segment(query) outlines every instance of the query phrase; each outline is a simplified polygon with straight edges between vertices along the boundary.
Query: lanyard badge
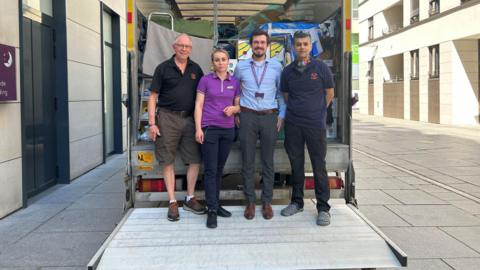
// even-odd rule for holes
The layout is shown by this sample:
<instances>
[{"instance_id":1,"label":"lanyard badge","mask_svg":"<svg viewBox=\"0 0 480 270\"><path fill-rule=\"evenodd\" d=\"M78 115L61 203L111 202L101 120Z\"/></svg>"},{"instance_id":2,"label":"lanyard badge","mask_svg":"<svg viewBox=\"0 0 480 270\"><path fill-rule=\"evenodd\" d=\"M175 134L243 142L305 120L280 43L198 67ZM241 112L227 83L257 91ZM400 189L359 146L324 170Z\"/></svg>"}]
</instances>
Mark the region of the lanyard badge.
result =
<instances>
[{"instance_id":1,"label":"lanyard badge","mask_svg":"<svg viewBox=\"0 0 480 270\"><path fill-rule=\"evenodd\" d=\"M268 62L265 63L260 79L259 81L255 71L254 64L255 63L251 62L251 70L254 77L255 81L257 85L257 92L255 92L255 97L258 103L259 102L264 98L264 93L259 92L260 88L267 70Z\"/></svg>"}]
</instances>

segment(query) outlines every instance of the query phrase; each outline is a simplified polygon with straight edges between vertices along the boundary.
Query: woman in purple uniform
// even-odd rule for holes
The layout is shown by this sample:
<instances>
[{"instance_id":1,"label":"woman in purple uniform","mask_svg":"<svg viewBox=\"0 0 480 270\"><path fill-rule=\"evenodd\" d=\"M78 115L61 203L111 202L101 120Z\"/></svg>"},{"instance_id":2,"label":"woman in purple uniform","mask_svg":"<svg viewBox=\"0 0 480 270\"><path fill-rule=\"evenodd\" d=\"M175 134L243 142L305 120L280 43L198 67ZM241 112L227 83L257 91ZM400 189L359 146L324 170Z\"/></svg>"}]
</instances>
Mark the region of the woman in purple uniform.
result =
<instances>
[{"instance_id":1,"label":"woman in purple uniform","mask_svg":"<svg viewBox=\"0 0 480 270\"><path fill-rule=\"evenodd\" d=\"M219 205L219 194L223 173L223 169L235 137L235 130L234 115L240 111L239 100L240 91L239 82L231 75L227 71L229 59L228 52L222 49L215 49L211 56L213 67L213 72L202 77L198 85L195 106L195 116L196 138L197 142L201 144L202 156L204 164L204 183L206 202L208 209L208 214L206 226L209 228L217 228L217 216L224 217L230 217L231 213Z\"/></svg>"}]
</instances>

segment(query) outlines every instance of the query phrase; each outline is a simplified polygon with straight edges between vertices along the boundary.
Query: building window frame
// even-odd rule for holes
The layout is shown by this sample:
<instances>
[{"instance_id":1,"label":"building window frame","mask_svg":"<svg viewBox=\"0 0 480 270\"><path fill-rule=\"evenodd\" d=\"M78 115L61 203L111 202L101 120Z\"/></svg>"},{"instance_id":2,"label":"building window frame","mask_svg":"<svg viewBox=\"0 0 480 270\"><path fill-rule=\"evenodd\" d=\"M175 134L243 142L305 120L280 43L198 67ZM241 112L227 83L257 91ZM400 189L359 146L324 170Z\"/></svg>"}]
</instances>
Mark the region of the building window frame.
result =
<instances>
[{"instance_id":1,"label":"building window frame","mask_svg":"<svg viewBox=\"0 0 480 270\"><path fill-rule=\"evenodd\" d=\"M418 80L419 78L419 51L418 49L416 50L410 51L411 62L410 63L411 68L410 71L410 76L411 80Z\"/></svg>"},{"instance_id":2,"label":"building window frame","mask_svg":"<svg viewBox=\"0 0 480 270\"><path fill-rule=\"evenodd\" d=\"M429 77L432 78L439 78L440 72L439 74L440 66L440 62L439 55L440 57L439 50L439 45L429 46Z\"/></svg>"},{"instance_id":3,"label":"building window frame","mask_svg":"<svg viewBox=\"0 0 480 270\"><path fill-rule=\"evenodd\" d=\"M440 0L429 0L429 15L432 16L436 14L440 13Z\"/></svg>"},{"instance_id":4,"label":"building window frame","mask_svg":"<svg viewBox=\"0 0 480 270\"><path fill-rule=\"evenodd\" d=\"M368 82L369 84L373 84L374 82L374 61L372 60L370 61L368 61L368 70L367 74Z\"/></svg>"},{"instance_id":5,"label":"building window frame","mask_svg":"<svg viewBox=\"0 0 480 270\"><path fill-rule=\"evenodd\" d=\"M374 38L374 24L373 17L370 17L368 20L368 40L373 40Z\"/></svg>"},{"instance_id":6,"label":"building window frame","mask_svg":"<svg viewBox=\"0 0 480 270\"><path fill-rule=\"evenodd\" d=\"M418 22L419 22L419 0L410 0L411 5L410 6L410 24L412 24ZM417 8L412 8L415 6Z\"/></svg>"}]
</instances>

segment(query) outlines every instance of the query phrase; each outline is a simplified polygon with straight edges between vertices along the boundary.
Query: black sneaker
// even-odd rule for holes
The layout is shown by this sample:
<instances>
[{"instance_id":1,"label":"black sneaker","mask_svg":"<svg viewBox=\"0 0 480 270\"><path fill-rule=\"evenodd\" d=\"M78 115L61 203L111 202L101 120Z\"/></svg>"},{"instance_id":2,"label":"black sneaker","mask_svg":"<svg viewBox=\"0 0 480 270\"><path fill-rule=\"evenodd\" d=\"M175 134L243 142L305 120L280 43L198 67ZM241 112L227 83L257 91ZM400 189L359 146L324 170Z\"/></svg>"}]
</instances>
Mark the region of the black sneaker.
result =
<instances>
[{"instance_id":1,"label":"black sneaker","mask_svg":"<svg viewBox=\"0 0 480 270\"><path fill-rule=\"evenodd\" d=\"M208 211L208 213L206 225L207 227L212 229L217 227L217 214L216 212L212 210L213 211Z\"/></svg>"},{"instance_id":2,"label":"black sneaker","mask_svg":"<svg viewBox=\"0 0 480 270\"><path fill-rule=\"evenodd\" d=\"M221 206L219 206L217 210L217 214L218 216L226 218L227 217L231 217L232 215L233 214Z\"/></svg>"}]
</instances>

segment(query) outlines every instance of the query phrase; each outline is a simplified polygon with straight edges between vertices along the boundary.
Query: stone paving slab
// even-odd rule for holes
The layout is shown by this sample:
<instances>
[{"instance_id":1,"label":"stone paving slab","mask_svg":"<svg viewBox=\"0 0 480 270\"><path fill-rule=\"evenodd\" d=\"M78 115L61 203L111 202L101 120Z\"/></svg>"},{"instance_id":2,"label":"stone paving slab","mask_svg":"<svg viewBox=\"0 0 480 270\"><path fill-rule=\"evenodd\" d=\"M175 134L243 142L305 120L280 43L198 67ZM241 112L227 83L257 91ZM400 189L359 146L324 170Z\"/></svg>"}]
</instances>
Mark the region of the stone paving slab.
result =
<instances>
[{"instance_id":1,"label":"stone paving slab","mask_svg":"<svg viewBox=\"0 0 480 270\"><path fill-rule=\"evenodd\" d=\"M8 222L10 221L27 223L28 222L37 222L41 223L46 221L56 215L69 206L69 204L33 204L25 208L20 210L5 218L0 221L4 221Z\"/></svg>"},{"instance_id":2,"label":"stone paving slab","mask_svg":"<svg viewBox=\"0 0 480 270\"><path fill-rule=\"evenodd\" d=\"M458 176L458 178L464 181L477 186L480 186L480 176Z\"/></svg>"},{"instance_id":3,"label":"stone paving slab","mask_svg":"<svg viewBox=\"0 0 480 270\"><path fill-rule=\"evenodd\" d=\"M407 184L414 185L429 184L429 183L419 178L412 176L397 176L395 178Z\"/></svg>"},{"instance_id":4,"label":"stone paving slab","mask_svg":"<svg viewBox=\"0 0 480 270\"><path fill-rule=\"evenodd\" d=\"M480 219L462 210L450 205L390 205L385 206L406 221L414 226L475 226L480 225Z\"/></svg>"},{"instance_id":5,"label":"stone paving slab","mask_svg":"<svg viewBox=\"0 0 480 270\"><path fill-rule=\"evenodd\" d=\"M115 177L115 176L111 179L104 182L94 188L90 193L118 193L125 192L125 189L123 181L123 175L121 176Z\"/></svg>"},{"instance_id":6,"label":"stone paving slab","mask_svg":"<svg viewBox=\"0 0 480 270\"><path fill-rule=\"evenodd\" d=\"M434 172L424 175L427 177L441 183L450 185L451 184L461 184L465 183L465 182L457 178L457 176L453 175L446 175L435 172Z\"/></svg>"},{"instance_id":7,"label":"stone paving slab","mask_svg":"<svg viewBox=\"0 0 480 270\"><path fill-rule=\"evenodd\" d=\"M433 169L440 172L450 175L461 176L480 176L480 168L477 166L462 166L464 167L457 166L453 167L444 166L440 167L432 168Z\"/></svg>"},{"instance_id":8,"label":"stone paving slab","mask_svg":"<svg viewBox=\"0 0 480 270\"><path fill-rule=\"evenodd\" d=\"M438 186L436 185L430 184L426 184L424 185L413 185L414 188L419 189L426 192L431 194L434 193L442 193L450 191L446 189Z\"/></svg>"},{"instance_id":9,"label":"stone paving slab","mask_svg":"<svg viewBox=\"0 0 480 270\"><path fill-rule=\"evenodd\" d=\"M354 172L356 173L356 177L364 177L383 178L387 178L391 177L388 173L381 171L380 170L376 168L371 168L373 169L364 169ZM384 164L381 165L385 166Z\"/></svg>"},{"instance_id":10,"label":"stone paving slab","mask_svg":"<svg viewBox=\"0 0 480 270\"><path fill-rule=\"evenodd\" d=\"M434 258L458 258L479 257L480 254L454 238L437 228L431 227L384 227L380 229L405 252L408 254L409 258L414 259L423 258L427 259Z\"/></svg>"},{"instance_id":11,"label":"stone paving slab","mask_svg":"<svg viewBox=\"0 0 480 270\"><path fill-rule=\"evenodd\" d=\"M369 189L379 189L383 190L390 189L405 189L409 190L414 189L416 188L403 182L395 178L366 178L364 179L357 179L356 182L356 190Z\"/></svg>"},{"instance_id":12,"label":"stone paving slab","mask_svg":"<svg viewBox=\"0 0 480 270\"><path fill-rule=\"evenodd\" d=\"M434 193L430 193L434 196L442 200L446 201L450 203L453 201L463 201L467 199L467 198L456 193L452 192L438 192Z\"/></svg>"},{"instance_id":13,"label":"stone paving slab","mask_svg":"<svg viewBox=\"0 0 480 270\"><path fill-rule=\"evenodd\" d=\"M364 205L359 207L360 212L366 216L369 220L379 227L395 227L412 226L390 210L383 206Z\"/></svg>"},{"instance_id":14,"label":"stone paving slab","mask_svg":"<svg viewBox=\"0 0 480 270\"><path fill-rule=\"evenodd\" d=\"M77 201L67 209L87 209L110 208L114 208L119 209L119 208L123 209L124 197L124 193L108 193L111 195L107 196L101 193L99 194L88 194L81 198L83 199Z\"/></svg>"},{"instance_id":15,"label":"stone paving slab","mask_svg":"<svg viewBox=\"0 0 480 270\"><path fill-rule=\"evenodd\" d=\"M108 180L116 175L121 169L101 168L98 168L98 167L93 170L92 170L85 174L73 180L72 185L84 185L95 186L103 182Z\"/></svg>"},{"instance_id":16,"label":"stone paving slab","mask_svg":"<svg viewBox=\"0 0 480 270\"><path fill-rule=\"evenodd\" d=\"M480 226L475 226L477 227L441 227L441 229L450 235L461 241L478 252L480 253Z\"/></svg>"},{"instance_id":17,"label":"stone paving slab","mask_svg":"<svg viewBox=\"0 0 480 270\"><path fill-rule=\"evenodd\" d=\"M442 260L440 259L409 259L408 262L408 266L404 268L393 268L383 269L386 270L455 270Z\"/></svg>"},{"instance_id":18,"label":"stone paving slab","mask_svg":"<svg viewBox=\"0 0 480 270\"><path fill-rule=\"evenodd\" d=\"M456 270L469 270L480 269L480 258L462 258L460 259L446 259L445 261Z\"/></svg>"},{"instance_id":19,"label":"stone paving slab","mask_svg":"<svg viewBox=\"0 0 480 270\"><path fill-rule=\"evenodd\" d=\"M12 221L2 220L0 223L0 255L2 251L34 230L43 223L32 221L24 222L16 220Z\"/></svg>"},{"instance_id":20,"label":"stone paving slab","mask_svg":"<svg viewBox=\"0 0 480 270\"><path fill-rule=\"evenodd\" d=\"M40 270L85 270L86 268L87 267L83 267L77 266L78 267L73 266L75 267L40 267Z\"/></svg>"},{"instance_id":21,"label":"stone paving slab","mask_svg":"<svg viewBox=\"0 0 480 270\"><path fill-rule=\"evenodd\" d=\"M100 169L125 169L127 165L127 162L125 157L121 156L115 156L114 158L108 159L106 163L101 165L96 168Z\"/></svg>"},{"instance_id":22,"label":"stone paving slab","mask_svg":"<svg viewBox=\"0 0 480 270\"><path fill-rule=\"evenodd\" d=\"M84 265L88 262L109 234L104 232L71 232L67 233L33 233L24 238L0 255L0 267L11 267L18 266L22 267L37 266L61 266Z\"/></svg>"},{"instance_id":23,"label":"stone paving slab","mask_svg":"<svg viewBox=\"0 0 480 270\"><path fill-rule=\"evenodd\" d=\"M474 215L480 215L480 204L472 201L470 200L465 200L461 201L450 201L450 203L454 206L467 212Z\"/></svg>"},{"instance_id":24,"label":"stone paving slab","mask_svg":"<svg viewBox=\"0 0 480 270\"><path fill-rule=\"evenodd\" d=\"M112 208L110 209L68 209L60 213L37 229L38 232L111 232L119 222L123 216L123 208Z\"/></svg>"},{"instance_id":25,"label":"stone paving slab","mask_svg":"<svg viewBox=\"0 0 480 270\"><path fill-rule=\"evenodd\" d=\"M81 186L71 184L73 185L67 185L46 194L42 194L39 198L35 198L31 201L37 204L70 204L78 200L94 188L93 186Z\"/></svg>"},{"instance_id":26,"label":"stone paving slab","mask_svg":"<svg viewBox=\"0 0 480 270\"><path fill-rule=\"evenodd\" d=\"M0 270L38 270L42 268L34 267L0 267Z\"/></svg>"},{"instance_id":27,"label":"stone paving slab","mask_svg":"<svg viewBox=\"0 0 480 270\"><path fill-rule=\"evenodd\" d=\"M466 192L470 194L473 194L480 193L480 186L478 186L470 184L452 184L451 186L459 190Z\"/></svg>"},{"instance_id":28,"label":"stone paving slab","mask_svg":"<svg viewBox=\"0 0 480 270\"><path fill-rule=\"evenodd\" d=\"M446 202L439 199L427 193L420 190L384 190L385 193L399 201L405 204L446 204Z\"/></svg>"},{"instance_id":29,"label":"stone paving slab","mask_svg":"<svg viewBox=\"0 0 480 270\"><path fill-rule=\"evenodd\" d=\"M360 205L383 205L396 204L400 204L400 202L391 197L382 191L380 190L356 190L356 197Z\"/></svg>"}]
</instances>

